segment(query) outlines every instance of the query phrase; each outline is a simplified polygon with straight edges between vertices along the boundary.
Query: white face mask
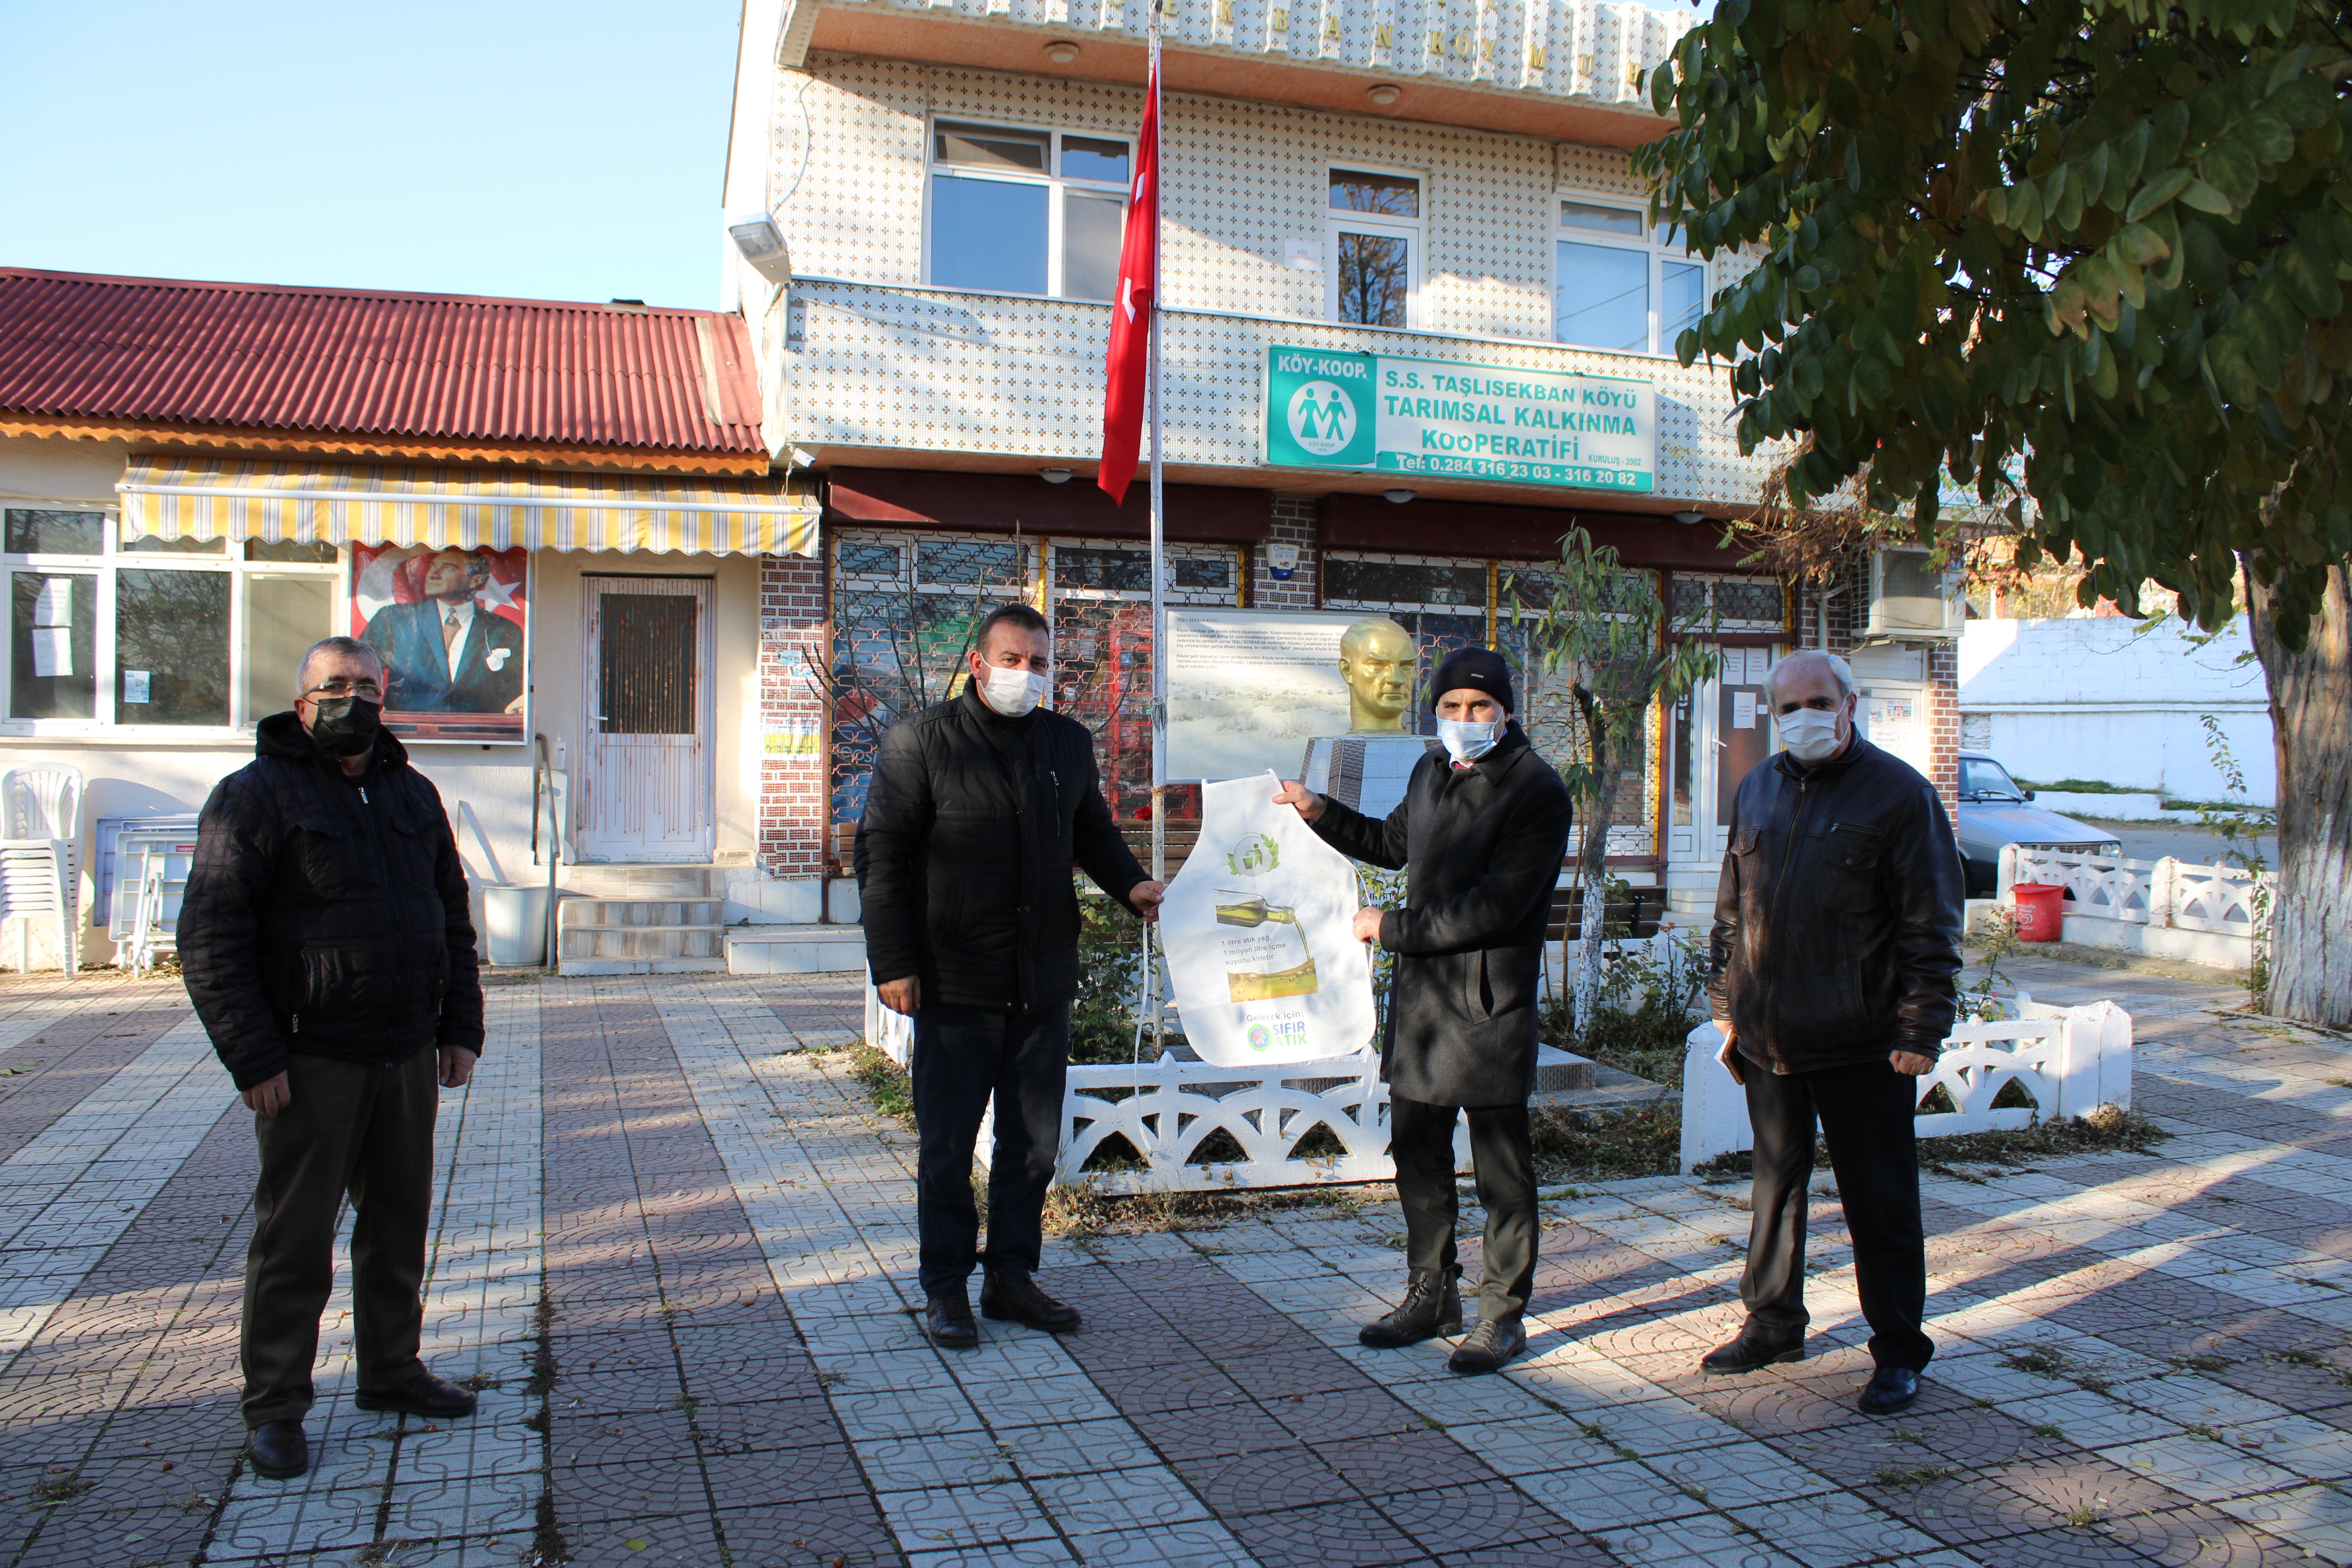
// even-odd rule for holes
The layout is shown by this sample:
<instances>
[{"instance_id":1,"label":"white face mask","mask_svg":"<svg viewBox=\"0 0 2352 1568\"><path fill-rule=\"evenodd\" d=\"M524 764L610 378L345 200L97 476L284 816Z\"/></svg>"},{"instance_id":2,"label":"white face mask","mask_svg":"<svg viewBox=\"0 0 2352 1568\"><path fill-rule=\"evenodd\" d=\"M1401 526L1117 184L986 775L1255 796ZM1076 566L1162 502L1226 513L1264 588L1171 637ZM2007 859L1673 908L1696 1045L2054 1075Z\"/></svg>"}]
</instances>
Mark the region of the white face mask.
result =
<instances>
[{"instance_id":1,"label":"white face mask","mask_svg":"<svg viewBox=\"0 0 2352 1568\"><path fill-rule=\"evenodd\" d=\"M1004 717L1016 718L1025 715L1036 707L1050 691L1047 677L1019 668L992 666L987 668L985 679L981 685L980 693L983 700L992 710Z\"/></svg>"},{"instance_id":2,"label":"white face mask","mask_svg":"<svg viewBox=\"0 0 2352 1568\"><path fill-rule=\"evenodd\" d=\"M1828 760L1838 752L1841 744L1837 732L1838 712L1806 708L1778 716L1776 721L1786 750L1799 761L1811 766Z\"/></svg>"},{"instance_id":3,"label":"white face mask","mask_svg":"<svg viewBox=\"0 0 2352 1568\"><path fill-rule=\"evenodd\" d=\"M1437 722L1438 736L1453 761L1459 763L1473 762L1485 754L1497 743L1508 721L1470 721L1440 719Z\"/></svg>"}]
</instances>

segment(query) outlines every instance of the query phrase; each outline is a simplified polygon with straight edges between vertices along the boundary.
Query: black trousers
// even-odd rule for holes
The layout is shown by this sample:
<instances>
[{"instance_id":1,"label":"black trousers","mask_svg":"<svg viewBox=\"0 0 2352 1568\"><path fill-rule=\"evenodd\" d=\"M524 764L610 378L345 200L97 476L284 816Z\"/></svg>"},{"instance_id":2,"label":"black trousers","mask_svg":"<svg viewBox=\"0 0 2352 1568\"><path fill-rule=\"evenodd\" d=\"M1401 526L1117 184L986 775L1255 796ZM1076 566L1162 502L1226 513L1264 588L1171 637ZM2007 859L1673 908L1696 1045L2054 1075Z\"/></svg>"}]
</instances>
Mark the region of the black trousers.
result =
<instances>
[{"instance_id":1,"label":"black trousers","mask_svg":"<svg viewBox=\"0 0 2352 1568\"><path fill-rule=\"evenodd\" d=\"M1874 1334L1868 1345L1876 1364L1922 1370L1933 1355L1933 1343L1922 1330L1926 1299L1926 1270L1915 1131L1916 1080L1882 1060L1783 1076L1747 1062L1746 1098L1755 1141L1751 1235L1740 1293L1752 1324L1771 1340L1798 1340L1810 1321L1802 1301L1805 1244L1815 1120L1827 1143L1853 1249L1860 1304Z\"/></svg>"},{"instance_id":2,"label":"black trousers","mask_svg":"<svg viewBox=\"0 0 2352 1568\"><path fill-rule=\"evenodd\" d=\"M275 1116L255 1115L260 1165L241 1312L242 1412L248 1426L303 1417L311 1406L320 1316L331 1290L334 1240L346 1192L355 1211L351 1246L357 1387L376 1392L396 1385L420 1366L421 1296L432 1204L434 1126L437 1110L436 1053L429 1046L390 1066L305 1055L292 1056L287 1068L291 1101Z\"/></svg>"},{"instance_id":3,"label":"black trousers","mask_svg":"<svg viewBox=\"0 0 2352 1568\"><path fill-rule=\"evenodd\" d=\"M1528 1106L1523 1103L1467 1109L1476 1191L1486 1215L1478 1316L1494 1321L1515 1321L1524 1313L1536 1262L1538 1226ZM1458 1108L1391 1098L1391 1152L1397 1167L1396 1184L1406 1223L1408 1268L1414 1275L1452 1268L1455 1263L1456 1184L1453 1147Z\"/></svg>"},{"instance_id":4,"label":"black trousers","mask_svg":"<svg viewBox=\"0 0 2352 1568\"><path fill-rule=\"evenodd\" d=\"M1042 1250L1042 1210L1057 1159L1067 1066L1069 1004L1066 1001L1022 1013L947 1004L920 1005L915 1015L911 1077L919 1143L917 1194L920 1281L928 1296L965 1284L976 1261L1034 1270ZM994 1144L989 1181L987 1249L983 1256L971 1179L975 1139L992 1094L994 1098Z\"/></svg>"}]
</instances>

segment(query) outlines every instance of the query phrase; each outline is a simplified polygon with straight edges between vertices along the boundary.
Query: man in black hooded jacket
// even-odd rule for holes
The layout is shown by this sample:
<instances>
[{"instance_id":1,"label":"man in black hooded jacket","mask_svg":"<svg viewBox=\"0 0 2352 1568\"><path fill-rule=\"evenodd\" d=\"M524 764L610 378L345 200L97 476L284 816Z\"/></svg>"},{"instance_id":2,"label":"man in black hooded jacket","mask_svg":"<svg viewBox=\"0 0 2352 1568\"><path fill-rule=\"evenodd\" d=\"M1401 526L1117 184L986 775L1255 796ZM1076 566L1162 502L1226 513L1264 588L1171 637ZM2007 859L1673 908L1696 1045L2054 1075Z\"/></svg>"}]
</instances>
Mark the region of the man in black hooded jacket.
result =
<instances>
[{"instance_id":1,"label":"man in black hooded jacket","mask_svg":"<svg viewBox=\"0 0 2352 1568\"><path fill-rule=\"evenodd\" d=\"M239 1331L249 1456L257 1473L276 1479L303 1474L320 1318L331 1289L337 1215L347 1190L352 1200L356 1405L444 1419L470 1414L476 1396L426 1371L419 1355L437 1088L464 1085L483 1046L483 1007L466 878L437 792L378 722L386 670L376 649L351 637L316 644L299 668L296 708L259 722L255 761L217 785L205 806L176 931L185 983L201 1021L255 1118L261 1161Z\"/></svg>"}]
</instances>

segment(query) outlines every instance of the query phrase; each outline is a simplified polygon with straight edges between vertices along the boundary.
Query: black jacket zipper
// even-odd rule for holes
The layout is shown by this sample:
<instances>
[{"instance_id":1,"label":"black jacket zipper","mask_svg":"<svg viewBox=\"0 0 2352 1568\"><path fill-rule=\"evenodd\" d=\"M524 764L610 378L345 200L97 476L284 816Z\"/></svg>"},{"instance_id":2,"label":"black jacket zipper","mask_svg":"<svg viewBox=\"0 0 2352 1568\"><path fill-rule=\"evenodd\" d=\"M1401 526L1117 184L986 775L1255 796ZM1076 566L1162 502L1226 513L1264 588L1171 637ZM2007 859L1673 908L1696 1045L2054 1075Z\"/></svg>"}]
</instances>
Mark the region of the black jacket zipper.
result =
<instances>
[{"instance_id":1,"label":"black jacket zipper","mask_svg":"<svg viewBox=\"0 0 2352 1568\"><path fill-rule=\"evenodd\" d=\"M1801 830L1811 804L1809 777L1797 781L1797 795L1782 858L1775 881L1771 929L1780 930L1782 926L1790 879L1789 872L1801 835ZM1773 965L1765 990L1763 1017L1766 1028L1765 1047L1776 1074L1785 1075L1790 1071L1773 1032L1772 1004L1778 964Z\"/></svg>"}]
</instances>

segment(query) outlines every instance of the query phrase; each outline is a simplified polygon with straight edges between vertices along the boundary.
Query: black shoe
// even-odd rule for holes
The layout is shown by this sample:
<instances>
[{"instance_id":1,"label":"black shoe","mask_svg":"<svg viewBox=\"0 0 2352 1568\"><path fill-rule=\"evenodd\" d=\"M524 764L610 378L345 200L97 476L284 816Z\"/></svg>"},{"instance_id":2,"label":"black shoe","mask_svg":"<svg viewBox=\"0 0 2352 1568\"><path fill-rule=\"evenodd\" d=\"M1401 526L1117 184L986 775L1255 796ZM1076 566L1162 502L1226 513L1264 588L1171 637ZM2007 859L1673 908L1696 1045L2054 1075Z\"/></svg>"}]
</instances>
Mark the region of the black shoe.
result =
<instances>
[{"instance_id":1,"label":"black shoe","mask_svg":"<svg viewBox=\"0 0 2352 1568\"><path fill-rule=\"evenodd\" d=\"M929 1296L924 1319L925 1331L935 1346L950 1349L971 1349L977 1345L979 1337L966 1289L961 1285L948 1290Z\"/></svg>"},{"instance_id":2,"label":"black shoe","mask_svg":"<svg viewBox=\"0 0 2352 1568\"><path fill-rule=\"evenodd\" d=\"M1706 1353L1700 1361L1700 1371L1709 1374L1743 1374L1770 1364L1802 1361L1804 1353L1802 1340L1778 1342L1766 1339L1745 1327L1735 1340Z\"/></svg>"},{"instance_id":3,"label":"black shoe","mask_svg":"<svg viewBox=\"0 0 2352 1568\"><path fill-rule=\"evenodd\" d=\"M1049 1332L1076 1331L1083 1319L1078 1310L1045 1295L1024 1268L1003 1267L987 1268L981 1295L981 1312L991 1320L1017 1321L1032 1328Z\"/></svg>"},{"instance_id":4,"label":"black shoe","mask_svg":"<svg viewBox=\"0 0 2352 1568\"><path fill-rule=\"evenodd\" d=\"M310 1467L309 1447L302 1422L298 1419L282 1419L264 1423L249 1431L247 1454L254 1472L262 1478L287 1480L305 1474Z\"/></svg>"},{"instance_id":5,"label":"black shoe","mask_svg":"<svg viewBox=\"0 0 2352 1568\"><path fill-rule=\"evenodd\" d=\"M1896 1366L1879 1366L1860 1397L1857 1406L1863 1414L1879 1415L1895 1414L1908 1407L1916 1401L1919 1391L1919 1375L1916 1370Z\"/></svg>"},{"instance_id":6,"label":"black shoe","mask_svg":"<svg viewBox=\"0 0 2352 1568\"><path fill-rule=\"evenodd\" d=\"M1360 1330L1359 1342L1375 1348L1394 1348L1462 1331L1463 1311L1457 1283L1461 1269L1456 1266L1436 1273L1417 1273L1410 1279L1404 1298L1394 1310Z\"/></svg>"},{"instance_id":7,"label":"black shoe","mask_svg":"<svg viewBox=\"0 0 2352 1568\"><path fill-rule=\"evenodd\" d=\"M356 1392L353 1402L360 1410L374 1412L396 1412L425 1418L452 1419L474 1414L478 1401L476 1394L433 1374L430 1371L419 1366L404 1382L387 1390Z\"/></svg>"},{"instance_id":8,"label":"black shoe","mask_svg":"<svg viewBox=\"0 0 2352 1568\"><path fill-rule=\"evenodd\" d=\"M1449 1357L1448 1370L1459 1374L1479 1374L1496 1372L1525 1349L1527 1342L1523 1327L1517 1319L1500 1322L1482 1318Z\"/></svg>"}]
</instances>

